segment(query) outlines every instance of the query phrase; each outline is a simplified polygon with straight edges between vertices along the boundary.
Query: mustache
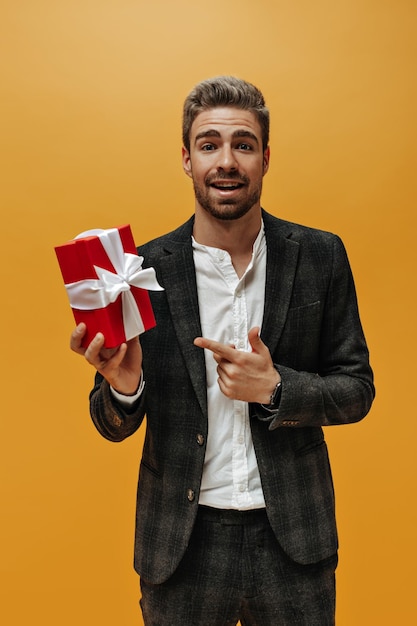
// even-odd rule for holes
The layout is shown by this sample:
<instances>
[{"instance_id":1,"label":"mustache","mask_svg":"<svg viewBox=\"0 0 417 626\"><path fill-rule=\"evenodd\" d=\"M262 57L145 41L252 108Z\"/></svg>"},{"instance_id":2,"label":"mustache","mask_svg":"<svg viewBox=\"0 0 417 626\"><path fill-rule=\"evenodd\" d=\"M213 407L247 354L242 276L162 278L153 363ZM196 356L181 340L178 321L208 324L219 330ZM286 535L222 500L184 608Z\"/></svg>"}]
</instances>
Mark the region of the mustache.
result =
<instances>
[{"instance_id":1,"label":"mustache","mask_svg":"<svg viewBox=\"0 0 417 626\"><path fill-rule=\"evenodd\" d=\"M206 176L205 181L205 185L210 185L214 182L217 182L223 180L231 181L241 183L247 185L250 181L248 177L244 174L240 174L239 172L232 172L228 173L224 172L219 172L215 174L210 174Z\"/></svg>"}]
</instances>

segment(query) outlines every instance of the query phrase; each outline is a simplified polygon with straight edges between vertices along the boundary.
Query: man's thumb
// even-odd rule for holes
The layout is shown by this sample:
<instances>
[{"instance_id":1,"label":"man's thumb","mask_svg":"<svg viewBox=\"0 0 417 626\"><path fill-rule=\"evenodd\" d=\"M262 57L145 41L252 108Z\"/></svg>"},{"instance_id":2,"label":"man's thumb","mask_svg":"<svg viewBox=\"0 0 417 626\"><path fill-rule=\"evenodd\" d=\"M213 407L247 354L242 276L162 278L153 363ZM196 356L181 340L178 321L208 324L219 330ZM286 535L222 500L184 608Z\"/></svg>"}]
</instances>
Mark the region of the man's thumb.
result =
<instances>
[{"instance_id":1,"label":"man's thumb","mask_svg":"<svg viewBox=\"0 0 417 626\"><path fill-rule=\"evenodd\" d=\"M248 337L249 342L251 346L253 352L258 353L259 353L262 348L264 345L260 337L260 328L258 327L254 327L249 330Z\"/></svg>"}]
</instances>

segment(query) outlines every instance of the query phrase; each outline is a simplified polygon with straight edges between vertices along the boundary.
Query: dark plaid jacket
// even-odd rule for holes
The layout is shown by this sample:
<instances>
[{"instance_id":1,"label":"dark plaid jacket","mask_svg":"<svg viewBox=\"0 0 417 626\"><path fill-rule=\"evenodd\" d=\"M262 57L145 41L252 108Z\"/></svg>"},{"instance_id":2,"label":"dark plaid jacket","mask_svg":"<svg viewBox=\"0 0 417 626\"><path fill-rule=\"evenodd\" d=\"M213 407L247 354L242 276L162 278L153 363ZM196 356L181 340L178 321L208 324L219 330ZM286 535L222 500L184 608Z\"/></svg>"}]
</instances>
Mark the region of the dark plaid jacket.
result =
<instances>
[{"instance_id":1,"label":"dark plaid jacket","mask_svg":"<svg viewBox=\"0 0 417 626\"><path fill-rule=\"evenodd\" d=\"M374 395L373 378L358 312L354 285L344 246L336 235L283 221L263 212L267 249L267 265L264 315L261 336L269 349L282 377L282 393L278 413L272 417L255 404L250 406L252 435L270 523L281 546L292 559L304 564L316 562L334 554L338 548L335 518L333 485L322 426L356 422L368 414ZM201 334L191 238L193 222L193 217L180 228L139 248L146 264L155 267L158 280L166 291L150 293L158 326L141 336L145 391L138 405L128 412L112 399L108 385L98 375L91 396L91 416L100 433L111 441L120 441L135 432L146 414L146 433L140 469L136 522L135 567L142 577L152 583L163 582L174 572L187 546L196 516L208 428L205 367L203 351L193 345L193 339Z\"/></svg>"}]
</instances>

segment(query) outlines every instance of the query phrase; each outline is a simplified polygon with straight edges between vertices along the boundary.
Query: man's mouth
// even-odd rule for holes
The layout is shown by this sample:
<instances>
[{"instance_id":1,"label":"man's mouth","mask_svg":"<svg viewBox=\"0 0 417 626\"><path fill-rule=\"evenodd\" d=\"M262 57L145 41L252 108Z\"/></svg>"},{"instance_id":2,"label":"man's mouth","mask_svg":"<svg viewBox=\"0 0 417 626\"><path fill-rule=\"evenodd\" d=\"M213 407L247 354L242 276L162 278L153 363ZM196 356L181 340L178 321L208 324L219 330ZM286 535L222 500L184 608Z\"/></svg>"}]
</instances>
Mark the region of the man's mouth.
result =
<instances>
[{"instance_id":1,"label":"man's mouth","mask_svg":"<svg viewBox=\"0 0 417 626\"><path fill-rule=\"evenodd\" d=\"M233 182L215 181L211 183L210 182L210 186L221 191L231 191L239 189L244 186L244 183L240 182Z\"/></svg>"}]
</instances>

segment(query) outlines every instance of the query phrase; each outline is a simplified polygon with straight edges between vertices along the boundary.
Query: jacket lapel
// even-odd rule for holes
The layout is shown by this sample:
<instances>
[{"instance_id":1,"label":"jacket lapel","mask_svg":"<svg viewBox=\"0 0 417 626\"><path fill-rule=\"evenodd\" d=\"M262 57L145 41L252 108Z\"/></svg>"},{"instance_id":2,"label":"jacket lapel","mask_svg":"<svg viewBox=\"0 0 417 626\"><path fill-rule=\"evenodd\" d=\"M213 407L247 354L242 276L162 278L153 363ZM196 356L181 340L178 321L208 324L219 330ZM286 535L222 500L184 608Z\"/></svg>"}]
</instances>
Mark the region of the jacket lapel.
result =
<instances>
[{"instance_id":1,"label":"jacket lapel","mask_svg":"<svg viewBox=\"0 0 417 626\"><path fill-rule=\"evenodd\" d=\"M285 324L292 293L299 252L299 244L291 239L291 224L272 217L264 212L263 215L267 248L267 260L264 313L261 333L261 337L273 355L277 346Z\"/></svg>"},{"instance_id":2,"label":"jacket lapel","mask_svg":"<svg viewBox=\"0 0 417 626\"><path fill-rule=\"evenodd\" d=\"M165 247L166 256L160 259L160 269L162 281L164 286L173 324L184 360L195 392L204 415L207 417L207 402L205 362L203 350L193 345L193 341L197 336L201 336L201 329L195 271L191 241L192 224L186 223L191 227L182 229L181 237L168 242Z\"/></svg>"}]
</instances>

